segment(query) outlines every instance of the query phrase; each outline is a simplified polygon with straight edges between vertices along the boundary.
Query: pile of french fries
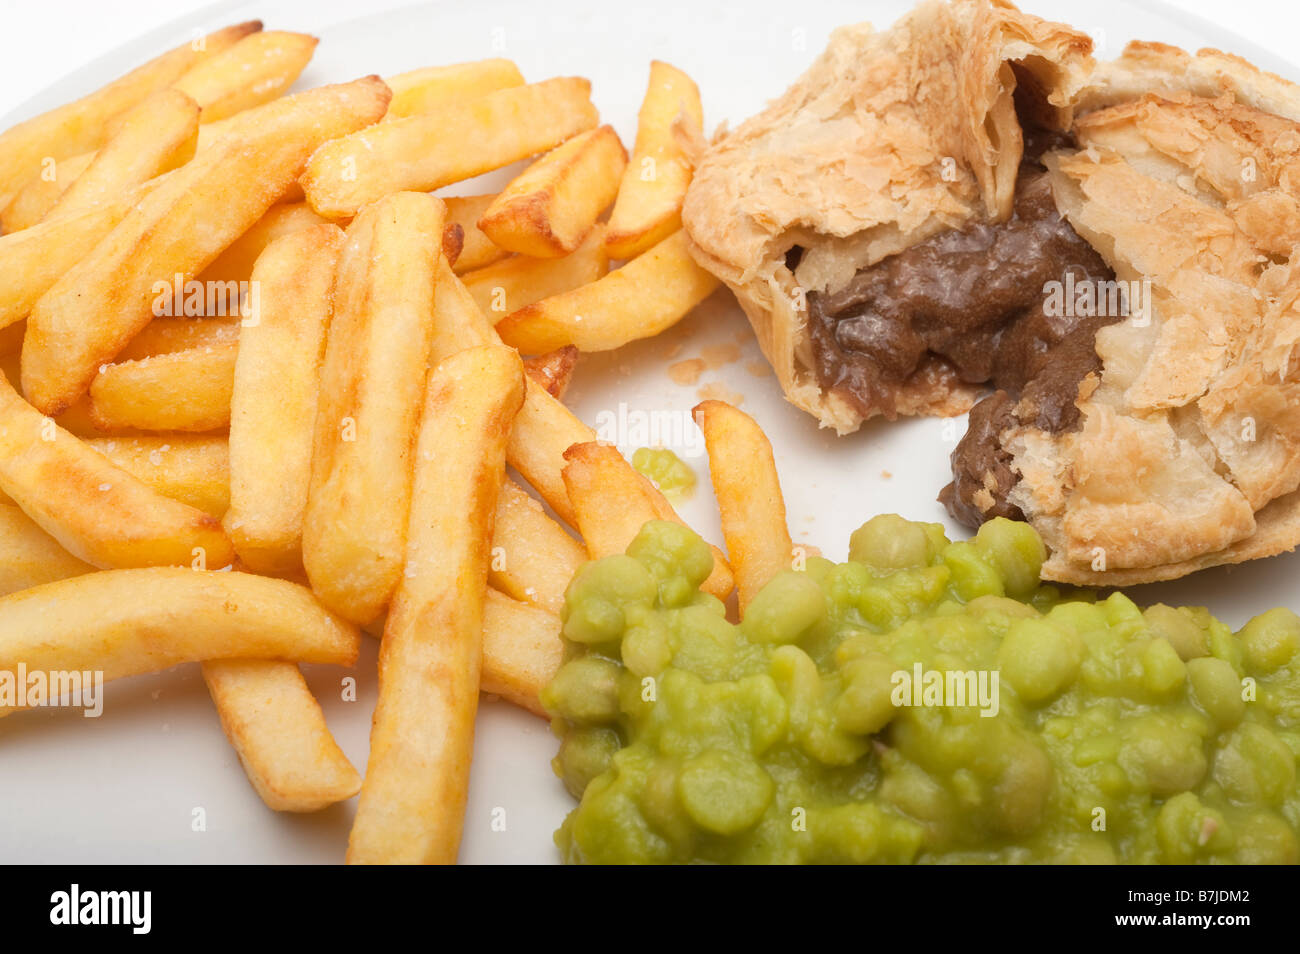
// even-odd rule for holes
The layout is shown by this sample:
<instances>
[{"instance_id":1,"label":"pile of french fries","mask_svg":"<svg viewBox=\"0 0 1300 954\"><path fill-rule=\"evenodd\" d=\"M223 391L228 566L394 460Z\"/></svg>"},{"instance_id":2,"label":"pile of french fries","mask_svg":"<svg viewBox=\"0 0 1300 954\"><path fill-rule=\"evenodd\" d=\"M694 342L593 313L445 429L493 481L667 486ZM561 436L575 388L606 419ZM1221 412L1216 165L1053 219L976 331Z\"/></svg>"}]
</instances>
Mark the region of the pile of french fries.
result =
<instances>
[{"instance_id":1,"label":"pile of french fries","mask_svg":"<svg viewBox=\"0 0 1300 954\"><path fill-rule=\"evenodd\" d=\"M309 812L361 793L347 855L349 862L452 862L457 855L480 690L541 714L538 694L558 665L564 588L584 559L622 551L647 519L680 520L659 491L561 403L579 351L612 349L671 327L718 286L686 253L679 212L703 130L699 91L684 73L655 61L630 160L614 129L601 123L585 79L563 77L527 84L513 63L497 58L286 93L312 57L316 39L251 23L225 28L162 55L92 94L0 133L0 552L0 670L96 670L111 679L198 661L225 730L259 796L274 810ZM746 415L714 401L696 410L708 444L734 570L720 550L705 589L725 600L738 583L741 607L791 551L769 446ZM354 665L363 631L381 637L378 699L364 781L336 744L297 664ZM531 163L497 195L438 197L434 191L527 159Z\"/></svg>"}]
</instances>

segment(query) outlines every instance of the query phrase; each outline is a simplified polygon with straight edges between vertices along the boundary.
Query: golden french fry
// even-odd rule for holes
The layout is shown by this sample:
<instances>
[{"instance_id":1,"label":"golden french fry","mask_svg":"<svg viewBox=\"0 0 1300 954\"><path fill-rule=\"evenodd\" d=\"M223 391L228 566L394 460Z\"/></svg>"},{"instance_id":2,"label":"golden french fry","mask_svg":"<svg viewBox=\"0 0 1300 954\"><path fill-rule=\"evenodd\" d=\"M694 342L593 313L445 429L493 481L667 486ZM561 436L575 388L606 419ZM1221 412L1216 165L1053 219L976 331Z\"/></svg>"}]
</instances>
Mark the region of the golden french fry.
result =
<instances>
[{"instance_id":1,"label":"golden french fry","mask_svg":"<svg viewBox=\"0 0 1300 954\"><path fill-rule=\"evenodd\" d=\"M506 257L510 253L495 245L478 227L478 221L494 199L495 193L472 196L450 196L444 198L447 208L448 221L461 227L463 234L461 252L453 264L455 273L460 274L489 265Z\"/></svg>"},{"instance_id":2,"label":"golden french fry","mask_svg":"<svg viewBox=\"0 0 1300 954\"><path fill-rule=\"evenodd\" d=\"M557 350L525 359L524 365L526 373L556 399L562 399L572 377L579 354L578 350L571 345Z\"/></svg>"},{"instance_id":3,"label":"golden french fry","mask_svg":"<svg viewBox=\"0 0 1300 954\"><path fill-rule=\"evenodd\" d=\"M363 210L349 227L338 269L334 311L321 371L310 485L302 531L302 556L308 576L324 603L347 618L363 624L377 616L395 591L402 571L412 475L411 450L417 428L434 325L433 306L445 209L440 200L426 194L403 192L389 196Z\"/></svg>"},{"instance_id":4,"label":"golden french fry","mask_svg":"<svg viewBox=\"0 0 1300 954\"><path fill-rule=\"evenodd\" d=\"M591 229L587 237L571 254L559 259L544 259L516 256L499 261L485 267L463 273L461 279L482 312L495 322L514 312L538 301L576 289L600 279L608 271L608 258L604 251L601 227Z\"/></svg>"},{"instance_id":5,"label":"golden french fry","mask_svg":"<svg viewBox=\"0 0 1300 954\"><path fill-rule=\"evenodd\" d=\"M483 654L480 687L482 692L494 694L543 718L548 716L538 697L560 666L563 655L560 617L511 598L489 587L484 605L482 642Z\"/></svg>"},{"instance_id":6,"label":"golden french fry","mask_svg":"<svg viewBox=\"0 0 1300 954\"><path fill-rule=\"evenodd\" d=\"M230 499L230 476L229 453L226 439L219 436L171 434L163 436L98 437L86 440L86 444L103 455L114 464L161 494L219 518L227 511Z\"/></svg>"},{"instance_id":7,"label":"golden french fry","mask_svg":"<svg viewBox=\"0 0 1300 954\"><path fill-rule=\"evenodd\" d=\"M563 471L563 477L589 556L594 559L623 553L647 521L658 519L686 525L650 481L633 469L614 446L592 442L573 445L563 454L567 463ZM723 553L714 545L715 567L701 588L725 601L734 587L734 578Z\"/></svg>"},{"instance_id":8,"label":"golden french fry","mask_svg":"<svg viewBox=\"0 0 1300 954\"><path fill-rule=\"evenodd\" d=\"M176 82L186 71L250 34L261 30L261 22L252 21L221 29L195 41L189 41L165 53L79 100L56 108L19 124L0 134L0 208L9 205L18 189L40 173L44 162L61 160L97 149L105 140L111 120L134 106L152 93Z\"/></svg>"},{"instance_id":9,"label":"golden french fry","mask_svg":"<svg viewBox=\"0 0 1300 954\"><path fill-rule=\"evenodd\" d=\"M173 88L160 91L147 98L124 116L117 131L96 154L90 165L64 192L49 213L51 217L69 214L116 198L122 193L188 161L193 157L197 138L199 106L185 94Z\"/></svg>"},{"instance_id":10,"label":"golden french fry","mask_svg":"<svg viewBox=\"0 0 1300 954\"><path fill-rule=\"evenodd\" d=\"M9 203L0 214L0 235L19 231L35 225L44 219L57 203L63 194L92 163L97 153L91 152L53 162L48 171L37 175L19 188Z\"/></svg>"},{"instance_id":11,"label":"golden french fry","mask_svg":"<svg viewBox=\"0 0 1300 954\"><path fill-rule=\"evenodd\" d=\"M232 390L239 344L234 342L210 347L194 348L151 357L108 365L96 375L90 388L90 416L95 426L105 432L124 428L151 431L205 432L229 427Z\"/></svg>"},{"instance_id":12,"label":"golden french fry","mask_svg":"<svg viewBox=\"0 0 1300 954\"><path fill-rule=\"evenodd\" d=\"M88 388L99 366L110 361L154 316L155 285L178 275L187 280L202 271L226 247L256 222L287 189L313 150L322 142L373 122L382 116L390 93L380 80L372 77L342 85L317 88L244 112L224 137L167 178L86 257L58 280L31 311L23 353L23 388L30 401L46 414L58 414ZM85 320L86 302L96 302L95 321Z\"/></svg>"},{"instance_id":13,"label":"golden french fry","mask_svg":"<svg viewBox=\"0 0 1300 954\"><path fill-rule=\"evenodd\" d=\"M354 215L365 205L399 190L430 191L495 169L551 148L570 137L595 126L599 115L590 101L590 82L577 78L558 78L535 84L502 89L471 100L454 102L432 112L398 119L326 144L313 155L301 180L308 201L319 214L331 218Z\"/></svg>"},{"instance_id":14,"label":"golden french fry","mask_svg":"<svg viewBox=\"0 0 1300 954\"><path fill-rule=\"evenodd\" d=\"M255 571L276 574L302 572L302 530L309 489L320 370L333 303L335 270L346 237L335 225L320 225L276 239L258 260L252 275L261 290L261 320L243 330L235 369L230 428L230 507L223 522L243 563Z\"/></svg>"},{"instance_id":15,"label":"golden french fry","mask_svg":"<svg viewBox=\"0 0 1300 954\"><path fill-rule=\"evenodd\" d=\"M166 669L181 663L206 660L248 658L353 665L359 650L359 635L355 627L327 612L306 588L289 582L238 572L201 571L175 567L99 571L39 586L0 598L0 670L14 671L20 662L30 671L99 671L108 680ZM0 705L0 716L12 714L18 707Z\"/></svg>"},{"instance_id":16,"label":"golden french fry","mask_svg":"<svg viewBox=\"0 0 1300 954\"><path fill-rule=\"evenodd\" d=\"M38 300L62 277L89 254L112 229L132 212L143 198L175 173L170 173L139 186L123 198L30 227L10 235L0 236L0 329L27 317Z\"/></svg>"},{"instance_id":17,"label":"golden french fry","mask_svg":"<svg viewBox=\"0 0 1300 954\"><path fill-rule=\"evenodd\" d=\"M247 281L250 277L256 260L274 240L282 236L329 222L315 213L305 202L285 202L273 206L253 225L222 252L199 276L201 282Z\"/></svg>"},{"instance_id":18,"label":"golden french fry","mask_svg":"<svg viewBox=\"0 0 1300 954\"><path fill-rule=\"evenodd\" d=\"M99 567L129 567L194 564L218 568L232 563L234 550L215 517L157 492L28 406L5 380L0 380L0 489L73 555Z\"/></svg>"},{"instance_id":19,"label":"golden french fry","mask_svg":"<svg viewBox=\"0 0 1300 954\"><path fill-rule=\"evenodd\" d=\"M544 718L549 718L537 697L558 668L563 656L563 644L560 638L561 620L554 614L506 595L489 584L484 603L480 688L482 692L497 695ZM363 632L375 638L382 637L386 617L382 616L361 628Z\"/></svg>"},{"instance_id":20,"label":"golden french fry","mask_svg":"<svg viewBox=\"0 0 1300 954\"><path fill-rule=\"evenodd\" d=\"M241 321L240 317L211 317L177 318L163 317L154 319L126 345L117 357L118 361L135 360L199 348L214 348L237 343L240 337Z\"/></svg>"},{"instance_id":21,"label":"golden french fry","mask_svg":"<svg viewBox=\"0 0 1300 954\"><path fill-rule=\"evenodd\" d=\"M541 300L512 312L496 325L503 340L525 353L539 353L571 344L583 351L609 351L631 341L655 336L678 322L720 285L718 279L695 263L688 251L684 232L679 230L650 250L593 283Z\"/></svg>"},{"instance_id":22,"label":"golden french fry","mask_svg":"<svg viewBox=\"0 0 1300 954\"><path fill-rule=\"evenodd\" d=\"M0 597L47 583L94 571L94 567L70 554L18 507L10 503L1 503L0 508Z\"/></svg>"},{"instance_id":23,"label":"golden french fry","mask_svg":"<svg viewBox=\"0 0 1300 954\"><path fill-rule=\"evenodd\" d=\"M361 788L361 778L331 736L318 702L312 694L297 665L284 662L242 659L206 661L202 666L203 677L219 713L224 732L237 753L251 784L269 808L277 811L312 812L355 795Z\"/></svg>"},{"instance_id":24,"label":"golden french fry","mask_svg":"<svg viewBox=\"0 0 1300 954\"><path fill-rule=\"evenodd\" d=\"M613 202L628 157L613 127L606 125L573 137L531 165L496 197L477 224L495 245L517 253L542 258L563 256L573 251L592 229L601 213Z\"/></svg>"},{"instance_id":25,"label":"golden french fry","mask_svg":"<svg viewBox=\"0 0 1300 954\"><path fill-rule=\"evenodd\" d=\"M498 497L495 521L492 567L489 579L493 586L509 596L558 615L564 606L564 594L569 582L586 558L583 548L557 523L546 515L540 503L513 481L506 480Z\"/></svg>"},{"instance_id":26,"label":"golden french fry","mask_svg":"<svg viewBox=\"0 0 1300 954\"><path fill-rule=\"evenodd\" d=\"M318 42L317 38L304 34L280 31L266 31L250 35L192 68L174 84L174 88L191 96L202 108L202 121L207 124L274 100L287 90L298 77L311 59Z\"/></svg>"},{"instance_id":27,"label":"golden french fry","mask_svg":"<svg viewBox=\"0 0 1300 954\"><path fill-rule=\"evenodd\" d=\"M386 119L391 120L434 111L452 104L471 100L501 89L521 86L525 83L516 65L508 59L495 58L463 63L417 69L392 76L384 80L393 92Z\"/></svg>"},{"instance_id":28,"label":"golden french fry","mask_svg":"<svg viewBox=\"0 0 1300 954\"><path fill-rule=\"evenodd\" d=\"M681 147L674 132L674 125L681 124L687 133L703 138L703 115L698 87L685 73L664 62L653 61L646 95L639 114L637 135L631 159L624 172L605 238L608 253L614 259L632 259L662 241L681 227L681 207L694 170L692 163Z\"/></svg>"},{"instance_id":29,"label":"golden french fry","mask_svg":"<svg viewBox=\"0 0 1300 954\"><path fill-rule=\"evenodd\" d=\"M524 376L518 354L497 344L462 351L440 363L431 374L417 441L415 483L403 575L385 625L379 660L379 696L372 724L370 757L348 848L348 863L455 863L466 801L481 669L483 613L497 490L504 477L506 439L523 396Z\"/></svg>"},{"instance_id":30,"label":"golden french fry","mask_svg":"<svg viewBox=\"0 0 1300 954\"><path fill-rule=\"evenodd\" d=\"M710 473L721 516L722 531L736 580L740 610L742 615L750 600L775 574L792 567L792 542L787 525L785 505L770 443L761 429L749 415L724 402L709 399L695 407L692 416L703 432L708 452Z\"/></svg>"},{"instance_id":31,"label":"golden french fry","mask_svg":"<svg viewBox=\"0 0 1300 954\"><path fill-rule=\"evenodd\" d=\"M596 433L541 386L531 381L507 449L509 464L521 474L563 520L571 526L578 528L577 518L562 476L565 465L565 453L570 446L596 440Z\"/></svg>"},{"instance_id":32,"label":"golden french fry","mask_svg":"<svg viewBox=\"0 0 1300 954\"><path fill-rule=\"evenodd\" d=\"M530 376L526 382L525 402L515 420L507 448L507 460L538 492L558 515L571 526L577 526L561 474L565 464L564 453L571 445L595 440L597 435L540 384ZM435 301L436 322L430 360L437 361L463 349L488 344L500 344L500 338L461 280L450 271L444 258L441 262Z\"/></svg>"}]
</instances>

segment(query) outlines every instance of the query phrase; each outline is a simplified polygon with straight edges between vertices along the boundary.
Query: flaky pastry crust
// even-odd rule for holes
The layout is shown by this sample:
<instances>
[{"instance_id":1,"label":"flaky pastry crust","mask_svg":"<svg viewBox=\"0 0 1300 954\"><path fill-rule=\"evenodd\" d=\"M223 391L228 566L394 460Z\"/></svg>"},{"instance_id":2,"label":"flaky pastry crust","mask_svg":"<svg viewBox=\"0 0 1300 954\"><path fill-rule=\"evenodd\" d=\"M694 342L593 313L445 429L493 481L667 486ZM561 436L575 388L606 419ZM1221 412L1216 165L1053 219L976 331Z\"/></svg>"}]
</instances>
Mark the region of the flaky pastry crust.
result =
<instances>
[{"instance_id":1,"label":"flaky pastry crust","mask_svg":"<svg viewBox=\"0 0 1300 954\"><path fill-rule=\"evenodd\" d=\"M1233 56L1209 49L1192 54L1159 43L1133 43L1114 62L1094 64L1086 35L989 0L925 3L884 34L862 25L836 31L826 51L780 99L711 146L700 162L682 215L695 256L735 291L788 398L840 433L853 431L875 411L820 387L813 362L805 294L841 288L858 270L947 230L1008 216L1023 144L1012 95L1017 84L1030 84L1044 126L1071 130L1079 146L1046 155L1054 201L1073 228L1145 302L1144 310L1097 332L1101 369L1079 385L1080 424L1059 434L1019 425L999 435L1018 480L1009 498L1041 533L1050 551L1043 577L1071 583L1116 585L1175 578L1198 569L1276 554L1300 544L1300 140L1300 87ZM898 390L895 413L949 415L967 410L979 394L940 359L930 357ZM792 245L804 250L793 270L786 263Z\"/></svg>"}]
</instances>

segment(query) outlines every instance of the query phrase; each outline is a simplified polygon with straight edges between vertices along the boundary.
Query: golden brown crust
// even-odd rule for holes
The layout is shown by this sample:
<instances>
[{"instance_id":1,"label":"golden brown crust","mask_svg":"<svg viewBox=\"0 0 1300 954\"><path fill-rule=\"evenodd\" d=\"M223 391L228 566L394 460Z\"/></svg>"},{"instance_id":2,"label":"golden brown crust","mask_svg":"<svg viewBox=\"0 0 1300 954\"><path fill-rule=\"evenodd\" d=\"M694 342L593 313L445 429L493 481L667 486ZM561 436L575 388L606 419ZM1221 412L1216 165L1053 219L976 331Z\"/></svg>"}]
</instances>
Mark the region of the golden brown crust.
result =
<instances>
[{"instance_id":1,"label":"golden brown crust","mask_svg":"<svg viewBox=\"0 0 1300 954\"><path fill-rule=\"evenodd\" d=\"M1104 365L1089 394L1078 402L1084 419L1078 431L1055 436L1025 431L1007 436L1021 480L1013 497L1043 535L1051 553L1043 575L1066 582L1121 584L1177 577L1202 567L1272 555L1300 543L1300 450L1299 271L1290 263L1300 243L1300 124L1242 103L1230 94L1209 99L1181 91L1150 95L1085 115L1075 125L1079 151L1054 153L1047 159L1057 204L1079 234L1099 251L1122 280L1139 282L1150 310L1102 329L1095 343Z\"/></svg>"},{"instance_id":2,"label":"golden brown crust","mask_svg":"<svg viewBox=\"0 0 1300 954\"><path fill-rule=\"evenodd\" d=\"M1009 63L1020 61L1022 77L1040 87L1048 119L1063 127L1070 121L1070 100L1090 64L1091 39L1069 28L1020 13L1008 4L986 0L929 1L882 34L863 23L835 31L825 52L793 86L765 110L710 147L698 167L682 213L694 256L736 292L789 399L841 433L855 430L865 417L845 400L821 390L810 359L803 292L832 289L848 280L857 270L939 232L976 220L1008 216L1023 145L1012 96L1018 79ZM956 414L970 406L976 391L934 362L907 382L896 403L898 414ZM795 243L806 249L795 273L785 267L784 254Z\"/></svg>"},{"instance_id":3,"label":"golden brown crust","mask_svg":"<svg viewBox=\"0 0 1300 954\"><path fill-rule=\"evenodd\" d=\"M1043 576L1071 583L1122 584L1177 577L1199 568L1267 556L1300 543L1300 264L1292 266L1300 231L1300 87L1215 49L1191 54L1160 43L1132 43L1115 62L1093 65L1084 35L1022 14L1000 0L926 2L884 34L859 25L838 31L817 63L769 108L713 144L701 160L682 215L696 258L735 290L789 399L844 434L875 413L819 387L807 325L806 292L836 289L861 268L971 220L997 221L1009 212L1022 139L1011 96L1016 82L1035 84L1046 123L1071 127L1080 146L1046 157L1057 207L1145 306L1096 336L1102 368L1079 386L1080 427L1060 435L1022 427L1000 436L1020 481L1010 497L1043 536L1050 553ZM959 414L979 393L934 359L920 368L894 395L899 414ZM793 271L785 266L785 253L794 244L804 249Z\"/></svg>"}]
</instances>

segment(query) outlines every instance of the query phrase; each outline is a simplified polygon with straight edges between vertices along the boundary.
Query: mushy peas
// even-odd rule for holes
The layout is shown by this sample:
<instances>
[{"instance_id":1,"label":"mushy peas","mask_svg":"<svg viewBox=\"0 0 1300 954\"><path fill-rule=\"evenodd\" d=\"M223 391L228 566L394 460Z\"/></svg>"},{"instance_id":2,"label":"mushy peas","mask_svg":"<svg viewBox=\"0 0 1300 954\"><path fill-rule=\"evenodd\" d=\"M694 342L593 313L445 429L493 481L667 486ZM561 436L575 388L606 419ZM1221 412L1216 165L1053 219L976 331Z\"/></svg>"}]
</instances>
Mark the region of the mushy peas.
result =
<instances>
[{"instance_id":1,"label":"mushy peas","mask_svg":"<svg viewBox=\"0 0 1300 954\"><path fill-rule=\"evenodd\" d=\"M542 697L562 741L554 765L578 803L555 836L565 861L590 863L1297 862L1300 852L1300 793L1295 782L1300 739L1300 617L1282 608L1257 616L1236 634L1203 609L1154 606L1143 611L1120 592L1105 598L1039 584L1043 544L1029 526L1000 519L985 524L971 541L949 542L938 524L913 523L893 515L876 517L853 534L847 563L815 558L774 578L754 599L739 626L727 621L722 603L698 589L713 565L710 549L696 534L671 522L649 522L624 554L587 563L569 585L564 616L566 661Z\"/></svg>"}]
</instances>

